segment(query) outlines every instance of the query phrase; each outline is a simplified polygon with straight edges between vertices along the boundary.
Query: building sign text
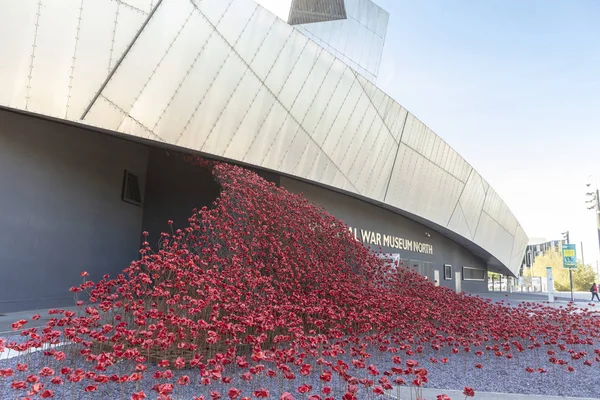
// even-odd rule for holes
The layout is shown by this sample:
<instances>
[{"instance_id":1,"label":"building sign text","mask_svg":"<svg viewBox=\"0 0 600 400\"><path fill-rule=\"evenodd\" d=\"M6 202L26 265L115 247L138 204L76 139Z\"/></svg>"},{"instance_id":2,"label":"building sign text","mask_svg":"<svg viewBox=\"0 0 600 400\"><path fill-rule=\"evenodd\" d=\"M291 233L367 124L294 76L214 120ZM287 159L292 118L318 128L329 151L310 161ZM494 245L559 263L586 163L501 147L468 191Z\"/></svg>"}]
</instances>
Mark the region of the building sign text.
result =
<instances>
[{"instance_id":1,"label":"building sign text","mask_svg":"<svg viewBox=\"0 0 600 400\"><path fill-rule=\"evenodd\" d=\"M423 243L394 236L350 227L349 229L356 240L366 244L374 245L391 248L413 252L425 254L433 255L433 247L431 244Z\"/></svg>"}]
</instances>

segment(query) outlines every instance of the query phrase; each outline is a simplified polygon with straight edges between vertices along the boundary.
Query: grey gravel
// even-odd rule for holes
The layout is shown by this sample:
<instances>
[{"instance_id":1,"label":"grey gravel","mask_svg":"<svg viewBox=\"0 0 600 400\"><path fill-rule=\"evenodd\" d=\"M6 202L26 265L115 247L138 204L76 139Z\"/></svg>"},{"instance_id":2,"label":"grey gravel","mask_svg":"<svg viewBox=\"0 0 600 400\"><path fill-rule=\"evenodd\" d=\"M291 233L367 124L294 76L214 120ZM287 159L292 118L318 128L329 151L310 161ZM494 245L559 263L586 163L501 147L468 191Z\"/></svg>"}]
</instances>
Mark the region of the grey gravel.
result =
<instances>
[{"instance_id":1,"label":"grey gravel","mask_svg":"<svg viewBox=\"0 0 600 400\"><path fill-rule=\"evenodd\" d=\"M477 391L600 398L600 365L595 362L592 367L584 366L582 360L571 362L576 372L568 372L565 366L558 366L548 363L545 351L537 353L530 351L523 352L511 360L496 357L490 354L478 358L474 353L453 355L443 354L435 354L431 351L417 356L407 356L399 353L404 363L409 358L419 361L419 366L428 369L430 382L424 387L439 388L441 394L446 390L461 390L466 386L472 387ZM173 399L191 399L195 396L204 395L207 400L211 398L211 391L222 391L223 399L227 399L227 391L232 385L241 390L243 395L253 398L251 394L254 390L263 387L269 390L271 399L279 399L280 395L285 391L293 394L295 399L307 399L308 395L298 395L297 387L305 383L313 386L313 391L309 394L318 394L323 385L318 379L320 367L313 364L313 373L308 377L302 377L296 369L296 379L292 381L264 376L247 383L238 377L243 371L236 373L232 383L228 384L216 383L206 387L199 384L196 371L187 370L173 371L176 376L168 381L174 384L181 375L188 375L192 380L192 385L184 387L176 385ZM55 398L64 399L129 399L133 392L144 390L149 399L157 398L157 394L151 390L153 385L167 381L158 382L150 376L158 367L150 366L139 384L129 383L122 385L111 383L99 386L99 391L92 393L84 393L83 388L93 382L89 381L76 384L53 385L47 381L46 386L55 392ZM26 356L0 361L0 368L15 367L17 363L26 361L30 367L30 371L35 372L48 364L49 360L41 351ZM0 398L9 398L15 391L9 387L11 380L24 380L29 373L17 372L15 376L3 382L0 386ZM122 362L103 373L109 376L114 373L121 374L134 372L134 364ZM346 384L334 374L334 382L330 385L334 390L332 394L336 399L341 398L346 389ZM376 354L370 362L376 365L381 373L395 365L390 361L385 360ZM350 367L349 373L360 378L368 377L366 370L357 370L351 366L351 357L347 356L342 358ZM376 398L371 391L359 385L358 399L369 399ZM529 373L525 371L525 366L546 368L547 373ZM450 358L448 364L429 362L431 356ZM71 361L67 365L74 368L86 366L80 358L75 362ZM477 363L482 363L483 369L474 368ZM59 372L59 365L49 365ZM226 371L225 375L235 375L230 371ZM266 367L276 369L267 363ZM402 392L407 393L408 389L404 388Z\"/></svg>"}]
</instances>

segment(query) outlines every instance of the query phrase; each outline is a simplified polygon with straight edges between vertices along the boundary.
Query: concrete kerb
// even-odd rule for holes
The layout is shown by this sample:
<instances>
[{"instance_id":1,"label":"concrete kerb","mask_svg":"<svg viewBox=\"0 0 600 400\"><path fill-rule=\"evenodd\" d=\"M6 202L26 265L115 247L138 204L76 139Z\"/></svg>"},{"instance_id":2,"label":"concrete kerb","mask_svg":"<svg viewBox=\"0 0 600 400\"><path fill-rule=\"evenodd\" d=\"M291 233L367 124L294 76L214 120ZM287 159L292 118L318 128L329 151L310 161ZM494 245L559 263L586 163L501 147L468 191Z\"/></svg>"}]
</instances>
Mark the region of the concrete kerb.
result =
<instances>
[{"instance_id":1,"label":"concrete kerb","mask_svg":"<svg viewBox=\"0 0 600 400\"><path fill-rule=\"evenodd\" d=\"M593 398L571 397L567 397L540 395L532 395L508 393L482 392L475 391L475 396L467 399L484 400L598 400ZM387 397L391 399L406 400L436 400L437 396L441 394L446 394L453 400L462 400L466 397L461 391L455 390L429 389L423 388L421 399L415 397L413 393L412 398L407 388L403 388L400 392L400 397L397 397L395 389L391 393L387 393Z\"/></svg>"}]
</instances>

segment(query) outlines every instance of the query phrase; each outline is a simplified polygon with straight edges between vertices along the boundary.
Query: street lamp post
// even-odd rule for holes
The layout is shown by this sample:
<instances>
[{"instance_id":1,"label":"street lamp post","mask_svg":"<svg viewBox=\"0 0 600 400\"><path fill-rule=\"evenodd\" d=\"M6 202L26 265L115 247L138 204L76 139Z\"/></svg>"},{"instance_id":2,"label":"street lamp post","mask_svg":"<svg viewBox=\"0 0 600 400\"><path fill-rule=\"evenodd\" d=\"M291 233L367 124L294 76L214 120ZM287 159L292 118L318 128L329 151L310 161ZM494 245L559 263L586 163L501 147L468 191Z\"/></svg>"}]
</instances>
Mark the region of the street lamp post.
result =
<instances>
[{"instance_id":1,"label":"street lamp post","mask_svg":"<svg viewBox=\"0 0 600 400\"><path fill-rule=\"evenodd\" d=\"M587 198L586 202L588 210L592 210L595 211L597 228L598 244L600 249L600 191L597 186L595 192L591 187L591 181L586 184L588 191L586 194Z\"/></svg>"}]
</instances>

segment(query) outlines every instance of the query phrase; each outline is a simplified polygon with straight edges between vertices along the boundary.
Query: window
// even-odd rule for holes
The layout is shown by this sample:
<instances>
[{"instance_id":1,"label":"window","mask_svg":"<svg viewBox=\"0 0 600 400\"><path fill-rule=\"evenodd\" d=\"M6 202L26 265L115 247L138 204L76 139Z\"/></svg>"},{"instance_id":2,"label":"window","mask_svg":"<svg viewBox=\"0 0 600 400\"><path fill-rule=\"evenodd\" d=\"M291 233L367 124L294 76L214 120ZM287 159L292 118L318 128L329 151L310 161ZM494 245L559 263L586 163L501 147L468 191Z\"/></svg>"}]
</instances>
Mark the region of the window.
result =
<instances>
[{"instance_id":1,"label":"window","mask_svg":"<svg viewBox=\"0 0 600 400\"><path fill-rule=\"evenodd\" d=\"M486 276L486 270L469 267L463 267L463 273L462 271L463 280L465 280L484 281Z\"/></svg>"},{"instance_id":2,"label":"window","mask_svg":"<svg viewBox=\"0 0 600 400\"><path fill-rule=\"evenodd\" d=\"M452 280L452 266L449 264L445 264L444 267L444 279L447 280Z\"/></svg>"},{"instance_id":3,"label":"window","mask_svg":"<svg viewBox=\"0 0 600 400\"><path fill-rule=\"evenodd\" d=\"M122 191L122 200L128 203L140 206L142 203L141 194L139 184L139 180L137 176L125 170L124 175Z\"/></svg>"},{"instance_id":4,"label":"window","mask_svg":"<svg viewBox=\"0 0 600 400\"><path fill-rule=\"evenodd\" d=\"M433 264L430 262L423 262L422 265L422 273L428 280L433 281L434 279Z\"/></svg>"},{"instance_id":5,"label":"window","mask_svg":"<svg viewBox=\"0 0 600 400\"><path fill-rule=\"evenodd\" d=\"M410 265L414 272L419 273L417 274L423 275L422 266L422 265L421 261L415 260L410 260Z\"/></svg>"},{"instance_id":6,"label":"window","mask_svg":"<svg viewBox=\"0 0 600 400\"><path fill-rule=\"evenodd\" d=\"M375 255L379 258L384 260L387 266L392 267L390 268L396 269L400 264L400 254L398 253L375 253Z\"/></svg>"}]
</instances>

